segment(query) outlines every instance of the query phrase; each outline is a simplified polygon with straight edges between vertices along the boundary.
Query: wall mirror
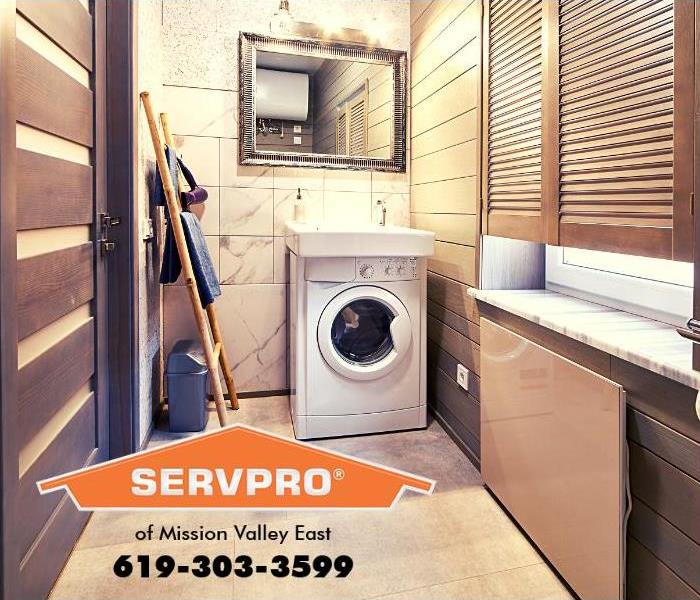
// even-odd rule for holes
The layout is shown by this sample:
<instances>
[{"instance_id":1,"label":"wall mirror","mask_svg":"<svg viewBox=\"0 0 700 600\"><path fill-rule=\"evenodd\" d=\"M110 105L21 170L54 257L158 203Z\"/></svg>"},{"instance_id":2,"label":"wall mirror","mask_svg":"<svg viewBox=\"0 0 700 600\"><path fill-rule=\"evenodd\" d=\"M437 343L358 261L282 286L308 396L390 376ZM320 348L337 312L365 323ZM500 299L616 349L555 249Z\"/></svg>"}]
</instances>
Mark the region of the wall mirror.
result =
<instances>
[{"instance_id":1,"label":"wall mirror","mask_svg":"<svg viewBox=\"0 0 700 600\"><path fill-rule=\"evenodd\" d=\"M292 38L276 38L243 32L240 37L240 153L240 163L244 165L279 165L404 172L406 159L406 53L351 43Z\"/></svg>"}]
</instances>

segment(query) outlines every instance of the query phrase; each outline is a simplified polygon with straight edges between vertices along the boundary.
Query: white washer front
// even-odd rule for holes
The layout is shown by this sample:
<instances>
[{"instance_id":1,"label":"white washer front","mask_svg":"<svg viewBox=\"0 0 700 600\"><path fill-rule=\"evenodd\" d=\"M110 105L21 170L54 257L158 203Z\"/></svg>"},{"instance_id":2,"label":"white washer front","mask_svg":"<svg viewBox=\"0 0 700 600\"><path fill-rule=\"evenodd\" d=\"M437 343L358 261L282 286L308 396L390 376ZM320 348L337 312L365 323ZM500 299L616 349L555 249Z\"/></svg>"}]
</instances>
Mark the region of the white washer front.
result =
<instances>
[{"instance_id":1,"label":"white washer front","mask_svg":"<svg viewBox=\"0 0 700 600\"><path fill-rule=\"evenodd\" d=\"M304 439L426 427L425 381L426 328L426 262L424 258L398 257L336 257L303 259L291 252L290 257L290 405L296 437Z\"/></svg>"},{"instance_id":2,"label":"white washer front","mask_svg":"<svg viewBox=\"0 0 700 600\"><path fill-rule=\"evenodd\" d=\"M366 381L380 378L397 368L409 353L412 342L411 320L406 308L399 298L385 289L375 286L362 285L342 291L330 301L321 314L318 325L317 334L318 345L322 355L328 365L339 374L351 380Z\"/></svg>"}]
</instances>

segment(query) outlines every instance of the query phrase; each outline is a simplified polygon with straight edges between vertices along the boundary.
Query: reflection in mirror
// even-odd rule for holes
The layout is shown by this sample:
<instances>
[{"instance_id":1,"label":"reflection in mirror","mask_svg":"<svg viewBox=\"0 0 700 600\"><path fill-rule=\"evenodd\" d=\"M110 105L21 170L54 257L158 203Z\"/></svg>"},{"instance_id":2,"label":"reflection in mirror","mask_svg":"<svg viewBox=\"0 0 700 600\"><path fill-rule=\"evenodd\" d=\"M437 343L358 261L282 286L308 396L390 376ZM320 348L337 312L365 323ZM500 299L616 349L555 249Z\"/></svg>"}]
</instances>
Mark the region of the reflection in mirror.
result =
<instances>
[{"instance_id":1,"label":"reflection in mirror","mask_svg":"<svg viewBox=\"0 0 700 600\"><path fill-rule=\"evenodd\" d=\"M324 154L342 156L366 156L392 159L393 67L389 65L260 51L256 56L256 150Z\"/></svg>"}]
</instances>

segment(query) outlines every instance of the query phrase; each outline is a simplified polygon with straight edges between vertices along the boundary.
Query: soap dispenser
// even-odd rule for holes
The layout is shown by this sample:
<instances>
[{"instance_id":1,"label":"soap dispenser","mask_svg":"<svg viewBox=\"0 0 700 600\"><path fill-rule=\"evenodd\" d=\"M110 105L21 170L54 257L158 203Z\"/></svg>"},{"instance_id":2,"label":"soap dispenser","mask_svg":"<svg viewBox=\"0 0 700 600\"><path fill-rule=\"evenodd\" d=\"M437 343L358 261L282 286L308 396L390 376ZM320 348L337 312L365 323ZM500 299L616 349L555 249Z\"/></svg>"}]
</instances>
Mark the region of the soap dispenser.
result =
<instances>
[{"instance_id":1,"label":"soap dispenser","mask_svg":"<svg viewBox=\"0 0 700 600\"><path fill-rule=\"evenodd\" d=\"M294 205L294 221L300 223L306 223L306 213L304 200L303 200L300 188L298 188L296 197Z\"/></svg>"}]
</instances>

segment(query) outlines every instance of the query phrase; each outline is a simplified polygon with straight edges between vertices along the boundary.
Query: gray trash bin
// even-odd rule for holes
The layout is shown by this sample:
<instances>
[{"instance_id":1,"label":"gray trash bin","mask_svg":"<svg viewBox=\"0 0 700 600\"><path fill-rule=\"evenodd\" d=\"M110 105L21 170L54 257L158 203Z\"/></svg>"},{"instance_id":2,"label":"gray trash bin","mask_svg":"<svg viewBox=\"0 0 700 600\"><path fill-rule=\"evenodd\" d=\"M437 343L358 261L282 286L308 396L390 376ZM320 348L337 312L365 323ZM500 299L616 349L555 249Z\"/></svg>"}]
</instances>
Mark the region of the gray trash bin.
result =
<instances>
[{"instance_id":1,"label":"gray trash bin","mask_svg":"<svg viewBox=\"0 0 700 600\"><path fill-rule=\"evenodd\" d=\"M168 357L165 376L166 380L170 431L175 432L187 432L203 430L206 424L206 406L208 391L208 371L204 353L199 343L193 340L178 340L174 346Z\"/></svg>"}]
</instances>

